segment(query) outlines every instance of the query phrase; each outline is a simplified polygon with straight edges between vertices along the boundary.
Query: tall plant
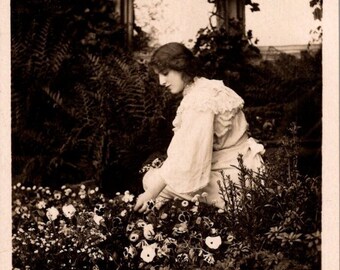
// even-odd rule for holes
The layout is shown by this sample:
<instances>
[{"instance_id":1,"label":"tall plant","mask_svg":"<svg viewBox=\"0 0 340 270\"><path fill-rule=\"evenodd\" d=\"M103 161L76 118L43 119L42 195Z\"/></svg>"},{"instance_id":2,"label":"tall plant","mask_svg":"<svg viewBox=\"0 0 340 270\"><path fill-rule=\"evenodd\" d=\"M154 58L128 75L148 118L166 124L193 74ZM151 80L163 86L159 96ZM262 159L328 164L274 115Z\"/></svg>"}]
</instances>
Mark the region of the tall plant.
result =
<instances>
[{"instance_id":1,"label":"tall plant","mask_svg":"<svg viewBox=\"0 0 340 270\"><path fill-rule=\"evenodd\" d=\"M76 183L87 180L93 180L102 185L108 184L113 189L123 188L128 178L130 186L142 162L152 150L163 142L157 138L158 127L162 124L163 112L168 98L161 89L157 87L153 78L149 76L146 67L136 61L126 52L121 49L122 39L121 25L117 21L114 12L114 2L88 0L84 1L58 1L52 5L49 1L40 0L36 1L15 2L12 9L12 105L13 177L25 182L53 186L59 186L65 183Z\"/></svg>"}]
</instances>

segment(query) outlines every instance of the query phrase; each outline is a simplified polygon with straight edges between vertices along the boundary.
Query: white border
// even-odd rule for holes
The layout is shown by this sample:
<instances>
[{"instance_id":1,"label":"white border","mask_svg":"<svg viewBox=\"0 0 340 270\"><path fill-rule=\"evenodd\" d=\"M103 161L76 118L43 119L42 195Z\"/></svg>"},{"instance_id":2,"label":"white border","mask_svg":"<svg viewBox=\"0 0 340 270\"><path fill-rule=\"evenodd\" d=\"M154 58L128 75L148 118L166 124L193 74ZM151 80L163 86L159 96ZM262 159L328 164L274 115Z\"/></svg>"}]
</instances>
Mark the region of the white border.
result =
<instances>
[{"instance_id":1,"label":"white border","mask_svg":"<svg viewBox=\"0 0 340 270\"><path fill-rule=\"evenodd\" d=\"M340 228L339 221L339 131L339 4L337 0L324 1L323 20L324 29L323 44L323 141L323 151L322 170L323 174L322 197L322 260L322 269L327 270L339 269L339 232Z\"/></svg>"},{"instance_id":2,"label":"white border","mask_svg":"<svg viewBox=\"0 0 340 270\"><path fill-rule=\"evenodd\" d=\"M322 164L323 174L323 202L322 215L323 219L322 230L322 269L327 270L334 270L339 269L339 229L340 231L339 219L339 103L339 4L337 0L329 0L324 2L323 30L324 28L323 47L323 158ZM10 117L10 0L0 0L0 100L0 216L0 265L2 270L11 269L11 257L12 253L11 240L11 158Z\"/></svg>"},{"instance_id":3,"label":"white border","mask_svg":"<svg viewBox=\"0 0 340 270\"><path fill-rule=\"evenodd\" d=\"M0 268L5 270L7 269L11 269L11 258L12 254L11 237L11 139L10 135L11 130L10 115L10 13L10 0L1 0L0 3Z\"/></svg>"}]
</instances>

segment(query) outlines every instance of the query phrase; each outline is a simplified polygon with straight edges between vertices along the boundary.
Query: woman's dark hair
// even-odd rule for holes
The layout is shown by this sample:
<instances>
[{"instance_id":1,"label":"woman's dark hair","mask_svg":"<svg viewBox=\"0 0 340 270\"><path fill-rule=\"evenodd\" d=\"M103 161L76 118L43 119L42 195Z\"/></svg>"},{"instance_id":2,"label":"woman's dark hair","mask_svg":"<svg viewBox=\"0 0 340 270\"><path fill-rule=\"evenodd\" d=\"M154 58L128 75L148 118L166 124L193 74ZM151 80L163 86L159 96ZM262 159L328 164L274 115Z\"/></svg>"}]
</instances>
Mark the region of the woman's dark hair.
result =
<instances>
[{"instance_id":1,"label":"woman's dark hair","mask_svg":"<svg viewBox=\"0 0 340 270\"><path fill-rule=\"evenodd\" d=\"M166 73L170 70L174 70L182 73L184 79L188 79L186 80L191 81L195 78L194 77L199 75L197 59L196 59L191 51L181 43L173 42L161 46L153 53L149 66L153 69L158 73Z\"/></svg>"}]
</instances>

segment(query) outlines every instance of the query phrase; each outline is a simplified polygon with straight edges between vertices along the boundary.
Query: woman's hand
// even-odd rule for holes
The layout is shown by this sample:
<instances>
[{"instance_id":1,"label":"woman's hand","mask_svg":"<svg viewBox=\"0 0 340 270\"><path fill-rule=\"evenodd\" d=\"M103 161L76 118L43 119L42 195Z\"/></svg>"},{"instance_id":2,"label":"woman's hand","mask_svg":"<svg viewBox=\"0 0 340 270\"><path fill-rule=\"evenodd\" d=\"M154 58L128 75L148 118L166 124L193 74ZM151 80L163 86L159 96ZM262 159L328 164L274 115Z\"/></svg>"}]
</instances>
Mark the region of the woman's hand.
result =
<instances>
[{"instance_id":1,"label":"woman's hand","mask_svg":"<svg viewBox=\"0 0 340 270\"><path fill-rule=\"evenodd\" d=\"M146 211L148 207L148 202L151 200L155 199L154 193L153 195L149 190L148 190L143 193L142 193L137 197L137 201L135 205L134 210L139 212L141 213Z\"/></svg>"}]
</instances>

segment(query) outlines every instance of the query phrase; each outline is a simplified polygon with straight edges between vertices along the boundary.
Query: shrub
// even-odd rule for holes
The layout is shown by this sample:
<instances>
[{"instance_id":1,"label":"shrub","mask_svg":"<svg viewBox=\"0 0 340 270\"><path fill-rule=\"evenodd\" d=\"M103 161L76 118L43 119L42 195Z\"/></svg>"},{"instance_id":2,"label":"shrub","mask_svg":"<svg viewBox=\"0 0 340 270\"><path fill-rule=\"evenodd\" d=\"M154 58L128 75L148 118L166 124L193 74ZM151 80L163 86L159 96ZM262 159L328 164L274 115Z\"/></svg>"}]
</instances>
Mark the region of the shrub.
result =
<instances>
[{"instance_id":1,"label":"shrub","mask_svg":"<svg viewBox=\"0 0 340 270\"><path fill-rule=\"evenodd\" d=\"M127 185L135 186L138 169L154 148L162 148L163 144L160 133L167 129L168 115L173 110L168 105L169 97L149 74L147 68L121 49L123 38L122 28L115 13L115 2L87 0L83 1L58 1L52 5L49 1L39 0L37 1L16 1L12 9L12 134L13 172L14 182L18 181L38 185L58 187L66 183L74 184L83 181L93 181L110 191L122 189Z\"/></svg>"}]
</instances>

